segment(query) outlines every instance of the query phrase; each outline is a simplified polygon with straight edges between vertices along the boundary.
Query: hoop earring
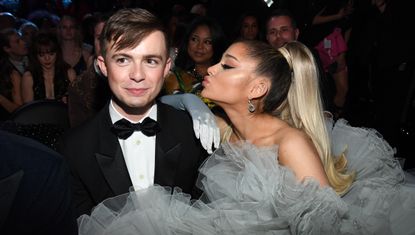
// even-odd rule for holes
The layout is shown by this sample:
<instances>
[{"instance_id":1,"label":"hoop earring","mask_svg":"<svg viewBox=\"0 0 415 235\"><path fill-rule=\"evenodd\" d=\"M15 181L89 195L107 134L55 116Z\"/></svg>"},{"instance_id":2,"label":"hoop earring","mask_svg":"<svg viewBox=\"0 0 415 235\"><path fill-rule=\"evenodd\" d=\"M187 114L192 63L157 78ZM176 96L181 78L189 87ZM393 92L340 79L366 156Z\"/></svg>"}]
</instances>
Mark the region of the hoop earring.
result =
<instances>
[{"instance_id":1,"label":"hoop earring","mask_svg":"<svg viewBox=\"0 0 415 235\"><path fill-rule=\"evenodd\" d=\"M248 99L248 110L250 113L254 113L256 109L254 105L253 104L251 99Z\"/></svg>"}]
</instances>

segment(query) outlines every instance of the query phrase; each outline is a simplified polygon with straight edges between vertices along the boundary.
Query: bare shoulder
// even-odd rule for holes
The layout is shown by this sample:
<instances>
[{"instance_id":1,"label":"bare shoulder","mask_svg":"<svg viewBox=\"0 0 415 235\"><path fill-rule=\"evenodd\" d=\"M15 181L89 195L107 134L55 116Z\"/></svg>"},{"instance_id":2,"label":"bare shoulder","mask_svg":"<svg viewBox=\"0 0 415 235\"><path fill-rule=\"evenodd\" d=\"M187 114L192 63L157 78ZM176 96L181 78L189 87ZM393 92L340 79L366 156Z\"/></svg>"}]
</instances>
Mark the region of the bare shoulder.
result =
<instances>
[{"instance_id":1,"label":"bare shoulder","mask_svg":"<svg viewBox=\"0 0 415 235\"><path fill-rule=\"evenodd\" d=\"M318 180L322 186L328 184L327 178L325 174L323 165L320 158L317 150L311 138L304 132L290 127L282 133L283 136L280 141L278 150L279 162L280 164L292 169L300 181L307 177L312 177Z\"/></svg>"},{"instance_id":2,"label":"bare shoulder","mask_svg":"<svg viewBox=\"0 0 415 235\"><path fill-rule=\"evenodd\" d=\"M318 154L316 149L310 137L304 132L300 130L290 127L288 127L281 130L278 146L279 144L279 155L280 163L284 165L294 161L303 161L309 158L313 158L317 157L318 159Z\"/></svg>"}]
</instances>

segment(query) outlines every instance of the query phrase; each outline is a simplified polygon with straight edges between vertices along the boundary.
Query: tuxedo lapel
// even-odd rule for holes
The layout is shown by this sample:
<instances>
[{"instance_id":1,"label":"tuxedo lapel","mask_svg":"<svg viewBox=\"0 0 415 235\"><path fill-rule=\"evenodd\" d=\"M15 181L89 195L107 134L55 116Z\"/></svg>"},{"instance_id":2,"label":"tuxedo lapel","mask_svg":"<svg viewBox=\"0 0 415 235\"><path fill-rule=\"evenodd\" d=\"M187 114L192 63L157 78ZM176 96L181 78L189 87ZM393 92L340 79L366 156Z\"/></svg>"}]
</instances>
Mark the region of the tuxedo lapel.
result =
<instances>
[{"instance_id":1,"label":"tuxedo lapel","mask_svg":"<svg viewBox=\"0 0 415 235\"><path fill-rule=\"evenodd\" d=\"M174 131L170 130L170 125L177 125L176 121L167 119L169 118L168 111L162 103L158 103L158 110L157 119L160 125L161 130L156 136L156 147L155 166L155 170L154 183L157 184L167 186L171 186L175 185L175 181L174 181L179 162L180 162L180 156L182 152L182 145L175 137Z\"/></svg>"},{"instance_id":2,"label":"tuxedo lapel","mask_svg":"<svg viewBox=\"0 0 415 235\"><path fill-rule=\"evenodd\" d=\"M110 130L111 125L112 125L109 114L108 109L107 108L106 113L102 113L99 125L99 132L98 136L99 140L99 145L98 150L95 155L96 159L103 174L105 179L115 195L126 193L132 185L122 152L122 151L117 138Z\"/></svg>"}]
</instances>

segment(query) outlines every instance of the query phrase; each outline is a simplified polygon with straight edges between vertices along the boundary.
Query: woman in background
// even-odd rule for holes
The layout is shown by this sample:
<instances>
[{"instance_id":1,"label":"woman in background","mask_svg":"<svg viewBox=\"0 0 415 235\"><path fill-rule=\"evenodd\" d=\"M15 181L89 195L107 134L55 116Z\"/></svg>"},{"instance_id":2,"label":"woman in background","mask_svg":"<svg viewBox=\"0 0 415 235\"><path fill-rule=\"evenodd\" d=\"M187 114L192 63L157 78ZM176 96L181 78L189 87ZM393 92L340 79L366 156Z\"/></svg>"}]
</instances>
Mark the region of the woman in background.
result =
<instances>
[{"instance_id":1,"label":"woman in background","mask_svg":"<svg viewBox=\"0 0 415 235\"><path fill-rule=\"evenodd\" d=\"M34 40L29 55L29 59L30 61L28 71L25 72L22 79L22 94L23 102L26 103L34 100L45 99L53 99L62 101L66 103L67 101L67 92L69 83L76 79L76 72L63 60L61 50L56 38L53 34L39 33Z\"/></svg>"},{"instance_id":2,"label":"woman in background","mask_svg":"<svg viewBox=\"0 0 415 235\"><path fill-rule=\"evenodd\" d=\"M219 24L211 18L205 17L196 17L188 27L178 52L175 62L175 66L166 78L164 88L166 94L183 93L188 93L199 94L202 87L201 83L205 75L207 75L207 68L218 61L226 46L225 36Z\"/></svg>"}]
</instances>

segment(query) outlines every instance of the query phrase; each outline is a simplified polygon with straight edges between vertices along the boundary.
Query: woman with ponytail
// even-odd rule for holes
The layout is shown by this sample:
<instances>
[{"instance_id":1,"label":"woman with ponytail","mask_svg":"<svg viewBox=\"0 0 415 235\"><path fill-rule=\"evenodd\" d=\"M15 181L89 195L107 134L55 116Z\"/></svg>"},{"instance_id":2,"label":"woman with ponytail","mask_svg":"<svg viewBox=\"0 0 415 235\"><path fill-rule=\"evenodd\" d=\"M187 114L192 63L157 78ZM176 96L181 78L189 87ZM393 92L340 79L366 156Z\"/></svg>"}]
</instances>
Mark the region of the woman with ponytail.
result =
<instances>
[{"instance_id":1,"label":"woman with ponytail","mask_svg":"<svg viewBox=\"0 0 415 235\"><path fill-rule=\"evenodd\" d=\"M350 127L343 119L335 123L322 110L316 66L312 54L304 45L298 42L291 42L277 50L265 43L257 41L239 41L231 45L223 55L221 61L208 69L208 75L204 77L202 95L213 101L225 111L226 118L216 118L222 137L221 146L208 158L200 169L198 185L204 192L200 200L192 201L177 188L172 189L153 186L144 190L135 191L121 197L109 199L96 207L90 216L84 215L78 221L81 234L91 234L91 230L99 234L113 234L129 232L139 234L379 234L415 234L415 229L412 225L415 214L415 184L404 183L405 174L394 157L390 146L371 130ZM194 112L197 102L203 105L199 98L190 94L163 97L162 101Z\"/></svg>"}]
</instances>

